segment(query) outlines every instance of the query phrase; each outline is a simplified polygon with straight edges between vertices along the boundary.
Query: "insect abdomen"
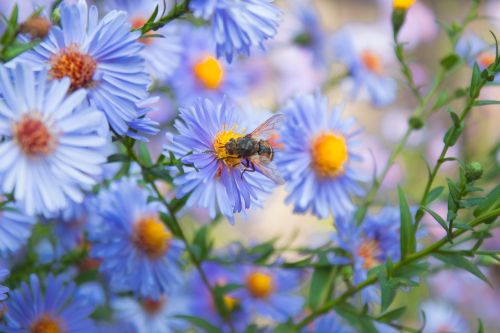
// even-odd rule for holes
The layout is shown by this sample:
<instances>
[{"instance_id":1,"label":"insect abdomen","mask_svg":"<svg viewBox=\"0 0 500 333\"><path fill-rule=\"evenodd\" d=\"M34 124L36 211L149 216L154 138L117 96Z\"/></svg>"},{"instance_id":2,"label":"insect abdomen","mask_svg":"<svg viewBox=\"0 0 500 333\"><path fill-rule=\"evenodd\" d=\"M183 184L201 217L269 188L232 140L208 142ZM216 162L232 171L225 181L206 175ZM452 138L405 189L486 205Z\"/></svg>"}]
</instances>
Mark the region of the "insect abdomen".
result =
<instances>
[{"instance_id":1,"label":"insect abdomen","mask_svg":"<svg viewBox=\"0 0 500 333\"><path fill-rule=\"evenodd\" d=\"M267 157L270 160L274 159L273 158L273 149L271 145L267 142L262 140L259 143L259 148L258 153L259 155Z\"/></svg>"}]
</instances>

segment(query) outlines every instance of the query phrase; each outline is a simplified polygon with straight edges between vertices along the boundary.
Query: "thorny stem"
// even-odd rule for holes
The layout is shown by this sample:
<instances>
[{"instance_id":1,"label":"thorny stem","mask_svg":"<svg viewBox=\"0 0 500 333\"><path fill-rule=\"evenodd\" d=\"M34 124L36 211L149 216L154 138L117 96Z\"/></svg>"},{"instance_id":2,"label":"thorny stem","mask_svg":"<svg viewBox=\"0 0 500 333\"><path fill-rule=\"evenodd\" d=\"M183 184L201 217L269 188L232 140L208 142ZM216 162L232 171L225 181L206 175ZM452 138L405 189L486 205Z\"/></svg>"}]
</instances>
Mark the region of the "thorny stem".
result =
<instances>
[{"instance_id":1,"label":"thorny stem","mask_svg":"<svg viewBox=\"0 0 500 333\"><path fill-rule=\"evenodd\" d=\"M217 297L216 293L209 280L204 270L203 270L201 261L199 261L181 227L179 222L176 217L175 212L174 212L157 186L154 181L149 181L146 179L151 186L155 193L158 199L168 211L169 215L179 234L179 236L185 245L187 251L191 260L199 274L203 282L209 291L213 300L214 304L216 304ZM146 166L144 166L137 156L133 149L133 146L125 144L128 154L141 168L144 171L148 169ZM231 331L231 332L235 333L236 331L232 322L230 316L225 316L221 313L221 318L226 318Z\"/></svg>"},{"instance_id":2,"label":"thorny stem","mask_svg":"<svg viewBox=\"0 0 500 333\"><path fill-rule=\"evenodd\" d=\"M332 301L325 304L321 307L313 312L296 325L298 331L299 330L307 325L321 315L331 310L331 309L347 300L348 298L357 293L366 287L371 285L377 282L377 276L372 276L354 287L354 288L348 290ZM448 236L442 237L442 239L418 252L409 255L403 260L397 263L393 266L394 272L408 264L415 262L432 254L440 249L449 242ZM500 208L491 210L483 215L478 217L470 222L468 225L473 228L491 219L500 216ZM454 232L451 237L456 238L468 231L461 229Z\"/></svg>"}]
</instances>

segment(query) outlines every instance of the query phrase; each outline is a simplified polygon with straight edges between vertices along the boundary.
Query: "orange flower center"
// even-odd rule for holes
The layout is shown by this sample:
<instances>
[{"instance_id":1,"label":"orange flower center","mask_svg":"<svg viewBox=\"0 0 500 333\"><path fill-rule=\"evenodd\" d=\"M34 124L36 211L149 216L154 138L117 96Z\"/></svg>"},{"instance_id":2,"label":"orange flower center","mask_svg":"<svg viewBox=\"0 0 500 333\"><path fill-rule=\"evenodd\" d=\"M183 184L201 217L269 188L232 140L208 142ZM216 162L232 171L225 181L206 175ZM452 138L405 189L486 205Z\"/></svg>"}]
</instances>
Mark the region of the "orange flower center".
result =
<instances>
[{"instance_id":1,"label":"orange flower center","mask_svg":"<svg viewBox=\"0 0 500 333\"><path fill-rule=\"evenodd\" d=\"M31 327L29 332L32 333L64 333L65 331L61 326L60 322L57 320L52 318L48 315L44 315L34 322Z\"/></svg>"},{"instance_id":2,"label":"orange flower center","mask_svg":"<svg viewBox=\"0 0 500 333\"><path fill-rule=\"evenodd\" d=\"M315 139L313 141L311 149L312 155L312 166L318 176L322 177L331 178L335 177L343 171L343 167L348 158L348 151L346 142L343 136L334 134L329 132L320 135Z\"/></svg>"},{"instance_id":3,"label":"orange flower center","mask_svg":"<svg viewBox=\"0 0 500 333\"><path fill-rule=\"evenodd\" d=\"M264 299L270 296L274 288L273 281L272 277L268 274L263 273L259 272L255 272L248 275L246 279L246 287L249 292L253 297L258 298Z\"/></svg>"},{"instance_id":4,"label":"orange flower center","mask_svg":"<svg viewBox=\"0 0 500 333\"><path fill-rule=\"evenodd\" d=\"M137 248L153 259L161 257L166 253L169 247L172 236L163 223L154 216L141 218L135 225L134 243Z\"/></svg>"},{"instance_id":5,"label":"orange flower center","mask_svg":"<svg viewBox=\"0 0 500 333\"><path fill-rule=\"evenodd\" d=\"M223 80L224 76L224 70L218 60L211 56L208 56L203 59L194 65L193 70L195 76L198 80L205 88L209 89L214 90L219 88Z\"/></svg>"},{"instance_id":6,"label":"orange flower center","mask_svg":"<svg viewBox=\"0 0 500 333\"><path fill-rule=\"evenodd\" d=\"M53 79L60 79L64 77L67 77L71 79L71 83L70 90L73 91L80 88L88 88L92 86L93 82L93 77L97 67L97 62L93 57L78 50L77 46L70 46L63 49L57 54L52 57L50 61L51 67L49 72Z\"/></svg>"},{"instance_id":7,"label":"orange flower center","mask_svg":"<svg viewBox=\"0 0 500 333\"><path fill-rule=\"evenodd\" d=\"M495 55L492 54L488 52L483 52L477 57L477 61L478 63L481 67L486 68L492 64L495 60Z\"/></svg>"},{"instance_id":8,"label":"orange flower center","mask_svg":"<svg viewBox=\"0 0 500 333\"><path fill-rule=\"evenodd\" d=\"M373 52L368 50L364 50L361 54L361 60L365 67L372 72L376 74L382 74L383 70L382 63L380 58L377 54Z\"/></svg>"},{"instance_id":9,"label":"orange flower center","mask_svg":"<svg viewBox=\"0 0 500 333\"><path fill-rule=\"evenodd\" d=\"M26 115L15 125L13 130L15 139L23 152L28 155L47 155L52 152L56 144L56 140L47 127L42 121L35 116Z\"/></svg>"},{"instance_id":10,"label":"orange flower center","mask_svg":"<svg viewBox=\"0 0 500 333\"><path fill-rule=\"evenodd\" d=\"M366 269L370 269L374 267L379 264L377 257L380 253L380 249L377 241L375 240L365 240L361 245L358 250L358 255L363 258L365 259L363 267Z\"/></svg>"},{"instance_id":11,"label":"orange flower center","mask_svg":"<svg viewBox=\"0 0 500 333\"><path fill-rule=\"evenodd\" d=\"M142 305L146 312L152 315L153 315L157 313L162 309L166 302L166 298L163 296L158 300L149 299L145 299L142 301Z\"/></svg>"},{"instance_id":12,"label":"orange flower center","mask_svg":"<svg viewBox=\"0 0 500 333\"><path fill-rule=\"evenodd\" d=\"M36 16L29 19L25 22L21 24L20 28L20 32L28 34L33 38L45 38L48 34L50 30L51 26L51 22L47 19L40 16Z\"/></svg>"}]
</instances>

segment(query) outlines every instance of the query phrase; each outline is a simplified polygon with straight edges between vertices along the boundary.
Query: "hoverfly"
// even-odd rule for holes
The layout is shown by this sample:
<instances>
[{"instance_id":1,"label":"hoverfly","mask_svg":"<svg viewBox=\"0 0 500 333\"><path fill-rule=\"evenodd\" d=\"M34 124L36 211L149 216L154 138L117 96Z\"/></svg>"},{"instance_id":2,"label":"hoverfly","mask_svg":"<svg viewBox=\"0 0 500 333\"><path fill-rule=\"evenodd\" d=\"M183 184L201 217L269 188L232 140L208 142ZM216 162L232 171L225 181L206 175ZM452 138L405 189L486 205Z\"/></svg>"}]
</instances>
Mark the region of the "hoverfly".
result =
<instances>
[{"instance_id":1,"label":"hoverfly","mask_svg":"<svg viewBox=\"0 0 500 333\"><path fill-rule=\"evenodd\" d=\"M245 167L241 176L246 172L251 172L258 171L278 184L283 184L284 180L275 168L271 163L274 157L275 149L279 146L272 140L277 128L284 118L283 114L278 114L271 117L259 126L252 132L242 137L234 139L230 139L224 146L227 154L232 155L242 160L241 164Z\"/></svg>"}]
</instances>

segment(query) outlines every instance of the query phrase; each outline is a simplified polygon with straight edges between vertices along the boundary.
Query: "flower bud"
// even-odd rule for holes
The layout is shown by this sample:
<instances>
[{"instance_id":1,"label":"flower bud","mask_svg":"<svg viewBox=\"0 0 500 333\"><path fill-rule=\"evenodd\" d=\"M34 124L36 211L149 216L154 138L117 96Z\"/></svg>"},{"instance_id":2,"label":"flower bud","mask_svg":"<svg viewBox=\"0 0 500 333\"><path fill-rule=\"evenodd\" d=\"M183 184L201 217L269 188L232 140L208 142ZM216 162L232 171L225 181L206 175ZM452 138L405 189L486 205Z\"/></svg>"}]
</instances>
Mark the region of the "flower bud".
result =
<instances>
[{"instance_id":1,"label":"flower bud","mask_svg":"<svg viewBox=\"0 0 500 333\"><path fill-rule=\"evenodd\" d=\"M50 30L51 26L51 22L47 19L40 16L35 16L28 19L28 20L21 24L20 28L20 32L24 34L28 34L34 39L41 39L45 38L48 34Z\"/></svg>"},{"instance_id":2,"label":"flower bud","mask_svg":"<svg viewBox=\"0 0 500 333\"><path fill-rule=\"evenodd\" d=\"M480 179L483 173L483 168L481 164L477 162L473 162L468 164L465 166L465 176L468 183L472 182L476 180Z\"/></svg>"},{"instance_id":3,"label":"flower bud","mask_svg":"<svg viewBox=\"0 0 500 333\"><path fill-rule=\"evenodd\" d=\"M417 130L421 129L424 125L424 121L419 117L412 117L409 119L409 123L410 127L416 130Z\"/></svg>"}]
</instances>

